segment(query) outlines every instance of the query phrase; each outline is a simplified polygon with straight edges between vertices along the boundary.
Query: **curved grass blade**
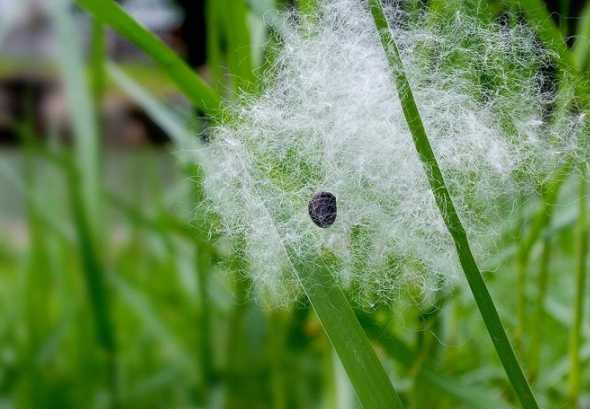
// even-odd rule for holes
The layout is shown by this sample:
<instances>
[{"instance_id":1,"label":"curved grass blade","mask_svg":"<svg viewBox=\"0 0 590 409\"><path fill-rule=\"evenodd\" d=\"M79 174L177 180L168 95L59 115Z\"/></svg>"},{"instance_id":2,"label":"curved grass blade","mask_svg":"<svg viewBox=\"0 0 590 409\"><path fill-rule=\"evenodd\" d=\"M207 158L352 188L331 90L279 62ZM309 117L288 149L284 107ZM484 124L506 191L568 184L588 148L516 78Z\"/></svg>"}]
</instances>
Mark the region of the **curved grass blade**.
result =
<instances>
[{"instance_id":1,"label":"curved grass blade","mask_svg":"<svg viewBox=\"0 0 590 409\"><path fill-rule=\"evenodd\" d=\"M494 345L510 381L523 407L529 409L538 409L538 405L505 331L495 306L472 253L466 233L459 218L428 138L417 107L407 78L405 74L399 51L393 37L380 0L370 0L369 4L384 50L392 71L404 114L413 138L416 149L425 168L425 172L443 219L454 241L461 265Z\"/></svg>"},{"instance_id":2,"label":"curved grass blade","mask_svg":"<svg viewBox=\"0 0 590 409\"><path fill-rule=\"evenodd\" d=\"M77 4L93 15L97 20L111 27L121 35L136 45L158 62L161 67L196 108L203 110L208 115L215 118L219 116L221 100L217 93L210 87L183 61L156 36L134 19L112 0L76 0Z\"/></svg>"}]
</instances>

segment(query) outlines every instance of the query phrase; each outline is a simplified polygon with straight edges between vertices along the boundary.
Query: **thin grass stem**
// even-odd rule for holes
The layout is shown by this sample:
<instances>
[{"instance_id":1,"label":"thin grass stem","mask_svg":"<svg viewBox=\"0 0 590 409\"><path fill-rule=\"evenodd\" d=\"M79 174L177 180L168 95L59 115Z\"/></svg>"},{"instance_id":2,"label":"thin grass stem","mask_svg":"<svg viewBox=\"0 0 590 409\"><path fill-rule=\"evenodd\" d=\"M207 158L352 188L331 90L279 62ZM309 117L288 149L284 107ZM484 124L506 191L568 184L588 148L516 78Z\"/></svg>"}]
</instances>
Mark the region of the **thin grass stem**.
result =
<instances>
[{"instance_id":1,"label":"thin grass stem","mask_svg":"<svg viewBox=\"0 0 590 409\"><path fill-rule=\"evenodd\" d=\"M542 233L551 222L559 195L561 188L568 177L573 167L573 160L567 159L564 163L543 186L542 199L542 204L533 219L526 235L521 239L517 253L517 284L516 288L517 296L517 326L515 336L517 346L522 346L522 339L526 330L528 320L527 305L526 285L528 281L528 274L530 257L532 250Z\"/></svg>"},{"instance_id":2,"label":"thin grass stem","mask_svg":"<svg viewBox=\"0 0 590 409\"><path fill-rule=\"evenodd\" d=\"M534 320L534 330L531 342L531 352L530 357L531 369L530 373L531 379L536 379L540 371L541 363L541 341L544 337L544 329L546 314L545 307L549 278L549 271L551 259L551 238L547 235L543 241L541 258L537 283L537 288L536 299L534 303L535 307Z\"/></svg>"},{"instance_id":3,"label":"thin grass stem","mask_svg":"<svg viewBox=\"0 0 590 409\"><path fill-rule=\"evenodd\" d=\"M386 56L391 67L403 111L434 196L442 217L454 241L460 262L476 302L498 354L510 381L523 407L529 409L537 409L538 405L505 331L493 301L470 249L468 238L454 206L451 196L447 188L441 171L429 141L405 72L401 58L380 0L370 0L369 4Z\"/></svg>"},{"instance_id":4,"label":"thin grass stem","mask_svg":"<svg viewBox=\"0 0 590 409\"><path fill-rule=\"evenodd\" d=\"M570 342L569 349L570 361L569 384L569 394L570 400L573 406L577 408L580 391L581 381L581 370L580 353L582 330L582 325L586 292L587 268L588 238L586 195L586 168L582 165L581 170L579 186L579 210L577 224L577 260L576 291L575 302L573 310L572 328L570 334Z\"/></svg>"},{"instance_id":5,"label":"thin grass stem","mask_svg":"<svg viewBox=\"0 0 590 409\"><path fill-rule=\"evenodd\" d=\"M101 101L106 87L106 42L104 26L100 21L95 19L92 21L90 63L90 85L97 110L100 110Z\"/></svg>"}]
</instances>

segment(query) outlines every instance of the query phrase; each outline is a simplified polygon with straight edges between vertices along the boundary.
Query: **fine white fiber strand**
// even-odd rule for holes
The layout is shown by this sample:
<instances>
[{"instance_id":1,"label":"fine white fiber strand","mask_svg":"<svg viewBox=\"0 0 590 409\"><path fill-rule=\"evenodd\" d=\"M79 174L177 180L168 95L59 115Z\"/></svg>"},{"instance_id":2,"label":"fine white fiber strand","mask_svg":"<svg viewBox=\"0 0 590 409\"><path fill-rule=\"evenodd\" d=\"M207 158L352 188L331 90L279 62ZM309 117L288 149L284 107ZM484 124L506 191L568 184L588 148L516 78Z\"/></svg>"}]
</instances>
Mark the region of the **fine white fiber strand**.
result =
<instances>
[{"instance_id":1,"label":"fine white fiber strand","mask_svg":"<svg viewBox=\"0 0 590 409\"><path fill-rule=\"evenodd\" d=\"M224 233L244 238L250 271L257 288L274 302L290 301L298 289L285 249L302 260L312 260L320 253L335 256L334 275L363 302L384 302L396 297L400 289L409 285L429 292L458 277L459 267L454 245L440 215L405 121L388 65L366 4L358 0L320 0L317 18L285 16L282 47L275 65L265 75L264 92L256 97L246 96L229 111L233 120L212 129L210 144L197 153L206 173L205 187L212 209L220 215ZM496 234L494 227L517 197L534 192L534 187L576 149L580 118L573 115L549 123L543 113L554 97L544 90L541 72L554 57L540 47L528 27L480 23L477 18L457 13L450 22L424 17L412 20L393 7L389 16L431 143L477 256L484 257L492 248ZM337 221L327 229L319 229L308 216L308 201L320 190L336 195L338 207Z\"/></svg>"}]
</instances>

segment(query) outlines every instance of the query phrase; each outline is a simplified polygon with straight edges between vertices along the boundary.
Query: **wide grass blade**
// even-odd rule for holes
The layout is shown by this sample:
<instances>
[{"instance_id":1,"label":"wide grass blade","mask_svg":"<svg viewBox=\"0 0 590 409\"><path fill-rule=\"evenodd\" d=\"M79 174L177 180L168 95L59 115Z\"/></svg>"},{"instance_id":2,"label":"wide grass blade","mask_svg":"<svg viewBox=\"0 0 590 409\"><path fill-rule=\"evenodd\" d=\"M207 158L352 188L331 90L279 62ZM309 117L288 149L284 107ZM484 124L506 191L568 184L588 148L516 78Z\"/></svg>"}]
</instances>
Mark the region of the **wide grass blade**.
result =
<instances>
[{"instance_id":1,"label":"wide grass blade","mask_svg":"<svg viewBox=\"0 0 590 409\"><path fill-rule=\"evenodd\" d=\"M347 373L360 401L365 409L395 409L403 406L373 349L353 310L332 275L326 263L321 260L312 263L308 262L297 262L296 256L291 256L295 270L307 296L318 316L326 333L338 355Z\"/></svg>"},{"instance_id":2,"label":"wide grass blade","mask_svg":"<svg viewBox=\"0 0 590 409\"><path fill-rule=\"evenodd\" d=\"M530 363L531 361L530 375L532 380L536 379L540 369L541 361L541 345L544 338L546 315L545 305L547 297L547 292L549 281L549 272L551 260L551 249L552 243L551 238L548 234L543 240L541 254L540 266L537 281L537 289L536 298L534 302L534 328L531 343Z\"/></svg>"},{"instance_id":3,"label":"wide grass blade","mask_svg":"<svg viewBox=\"0 0 590 409\"><path fill-rule=\"evenodd\" d=\"M76 0L77 4L92 14L96 19L109 26L140 48L155 60L196 108L200 109L213 118L220 115L220 96L210 87L181 59L171 50L155 35L149 31L127 13L116 3L112 0Z\"/></svg>"},{"instance_id":4,"label":"wide grass blade","mask_svg":"<svg viewBox=\"0 0 590 409\"><path fill-rule=\"evenodd\" d=\"M483 319L510 381L523 407L537 409L538 405L514 352L483 278L471 251L467 235L459 218L428 138L407 78L405 74L403 64L380 0L370 0L369 4L387 58L391 68L404 113L418 153L422 162L434 196L444 221L455 243L460 262Z\"/></svg>"}]
</instances>

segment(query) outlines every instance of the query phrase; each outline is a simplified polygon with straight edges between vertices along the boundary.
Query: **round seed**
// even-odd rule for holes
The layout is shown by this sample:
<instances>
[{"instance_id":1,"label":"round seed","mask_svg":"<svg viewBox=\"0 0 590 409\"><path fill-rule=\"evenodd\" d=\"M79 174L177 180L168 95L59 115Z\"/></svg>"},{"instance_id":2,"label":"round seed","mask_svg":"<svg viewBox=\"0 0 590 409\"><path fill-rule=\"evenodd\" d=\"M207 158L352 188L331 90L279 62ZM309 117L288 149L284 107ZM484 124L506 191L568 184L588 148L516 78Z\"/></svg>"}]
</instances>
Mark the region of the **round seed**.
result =
<instances>
[{"instance_id":1,"label":"round seed","mask_svg":"<svg viewBox=\"0 0 590 409\"><path fill-rule=\"evenodd\" d=\"M335 222L337 214L337 209L336 198L332 193L326 192L318 192L311 199L308 206L309 215L314 223L321 228L327 228Z\"/></svg>"}]
</instances>

